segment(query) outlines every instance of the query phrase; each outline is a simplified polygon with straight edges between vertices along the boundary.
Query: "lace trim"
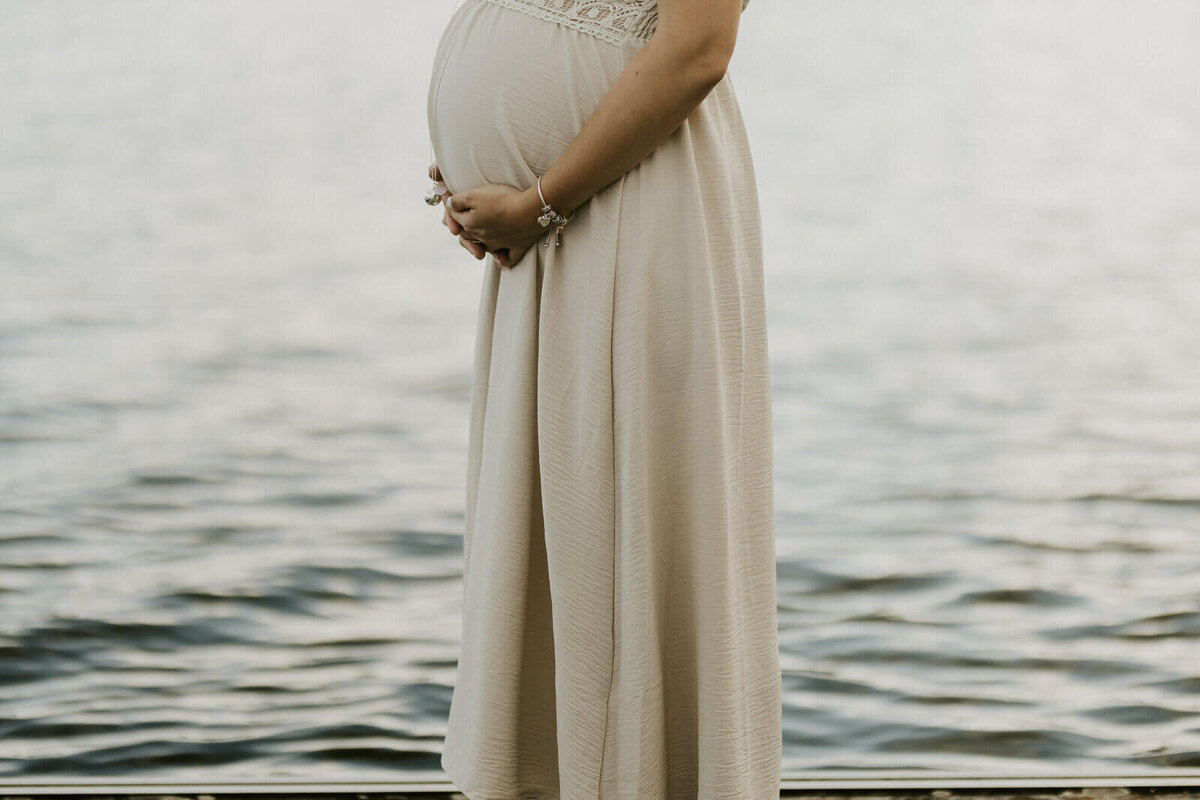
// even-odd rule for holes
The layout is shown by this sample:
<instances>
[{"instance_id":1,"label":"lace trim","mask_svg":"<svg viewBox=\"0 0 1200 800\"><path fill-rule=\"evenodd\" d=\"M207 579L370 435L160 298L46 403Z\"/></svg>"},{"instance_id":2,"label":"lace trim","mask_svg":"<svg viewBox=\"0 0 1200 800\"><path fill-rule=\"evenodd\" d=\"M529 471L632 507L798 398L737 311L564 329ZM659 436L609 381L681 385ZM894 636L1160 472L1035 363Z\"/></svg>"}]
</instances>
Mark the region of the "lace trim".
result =
<instances>
[{"instance_id":1,"label":"lace trim","mask_svg":"<svg viewBox=\"0 0 1200 800\"><path fill-rule=\"evenodd\" d=\"M629 41L645 41L654 33L658 19L657 0L484 0L492 3L526 13L541 19L554 22L586 32L608 42L619 45ZM748 6L750 0L742 0L742 11Z\"/></svg>"},{"instance_id":2,"label":"lace trim","mask_svg":"<svg viewBox=\"0 0 1200 800\"><path fill-rule=\"evenodd\" d=\"M485 0L493 3L586 32L608 42L619 45L631 40L639 41L648 39L653 33L657 22L657 0Z\"/></svg>"}]
</instances>

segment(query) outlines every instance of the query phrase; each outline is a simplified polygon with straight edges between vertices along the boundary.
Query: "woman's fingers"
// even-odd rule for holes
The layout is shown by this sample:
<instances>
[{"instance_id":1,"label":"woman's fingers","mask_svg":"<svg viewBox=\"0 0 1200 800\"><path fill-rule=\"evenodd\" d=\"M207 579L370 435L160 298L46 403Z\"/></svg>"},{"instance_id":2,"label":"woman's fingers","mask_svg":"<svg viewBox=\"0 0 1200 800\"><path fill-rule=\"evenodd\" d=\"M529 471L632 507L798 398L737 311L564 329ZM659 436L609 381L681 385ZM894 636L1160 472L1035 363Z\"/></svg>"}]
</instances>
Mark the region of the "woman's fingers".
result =
<instances>
[{"instance_id":1,"label":"woman's fingers","mask_svg":"<svg viewBox=\"0 0 1200 800\"><path fill-rule=\"evenodd\" d=\"M470 207L462 198L456 207L454 203L455 194L447 193L443 198L443 214L442 223L452 234L457 236L460 245L478 259L483 259L488 252L485 245L481 242L468 235L463 227L450 213L451 209L458 211L465 210ZM429 177L433 180L441 182L442 178L440 171L436 164L431 164L428 173ZM507 249L502 252L507 256Z\"/></svg>"},{"instance_id":2,"label":"woman's fingers","mask_svg":"<svg viewBox=\"0 0 1200 800\"><path fill-rule=\"evenodd\" d=\"M451 234L456 235L456 236L463 232L463 228L450 214L448 208L444 208L443 224L447 226Z\"/></svg>"},{"instance_id":3,"label":"woman's fingers","mask_svg":"<svg viewBox=\"0 0 1200 800\"><path fill-rule=\"evenodd\" d=\"M476 255L475 251L474 251L470 242L463 236L459 236L458 240L461 246L473 255Z\"/></svg>"},{"instance_id":4,"label":"woman's fingers","mask_svg":"<svg viewBox=\"0 0 1200 800\"><path fill-rule=\"evenodd\" d=\"M485 256L487 251L483 245L475 242L469 238L466 234L460 234L458 238L463 247L472 253L477 259L481 259Z\"/></svg>"},{"instance_id":5,"label":"woman's fingers","mask_svg":"<svg viewBox=\"0 0 1200 800\"><path fill-rule=\"evenodd\" d=\"M506 267L511 267L520 262L528 251L531 245L526 245L522 247L512 247L506 248Z\"/></svg>"}]
</instances>

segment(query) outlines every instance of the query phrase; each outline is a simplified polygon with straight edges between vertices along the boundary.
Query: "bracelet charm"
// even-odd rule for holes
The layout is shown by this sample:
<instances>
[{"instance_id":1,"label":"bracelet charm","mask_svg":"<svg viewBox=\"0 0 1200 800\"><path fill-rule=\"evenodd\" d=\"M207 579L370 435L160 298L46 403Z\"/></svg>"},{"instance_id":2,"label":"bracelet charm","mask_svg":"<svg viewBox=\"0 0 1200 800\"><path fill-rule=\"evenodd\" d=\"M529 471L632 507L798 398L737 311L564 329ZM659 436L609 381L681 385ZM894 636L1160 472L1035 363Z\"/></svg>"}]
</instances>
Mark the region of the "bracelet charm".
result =
<instances>
[{"instance_id":1,"label":"bracelet charm","mask_svg":"<svg viewBox=\"0 0 1200 800\"><path fill-rule=\"evenodd\" d=\"M545 200L540 184L541 178L539 177L537 183L537 190L542 203L542 215L538 218L538 222L542 227L555 226L554 237L554 245L558 247L561 233L570 220L574 217L574 211L570 217L565 217L553 209ZM550 243L549 236L543 246L548 247Z\"/></svg>"}]
</instances>

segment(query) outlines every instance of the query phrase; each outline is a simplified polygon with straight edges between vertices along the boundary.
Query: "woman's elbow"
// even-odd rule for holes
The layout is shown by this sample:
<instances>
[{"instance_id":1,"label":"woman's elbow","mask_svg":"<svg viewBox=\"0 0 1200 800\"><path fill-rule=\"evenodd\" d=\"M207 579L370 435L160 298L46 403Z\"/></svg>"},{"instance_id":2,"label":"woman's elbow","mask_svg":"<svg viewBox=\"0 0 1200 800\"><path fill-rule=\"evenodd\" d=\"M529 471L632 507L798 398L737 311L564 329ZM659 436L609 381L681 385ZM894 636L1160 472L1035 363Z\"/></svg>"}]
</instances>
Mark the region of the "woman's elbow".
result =
<instances>
[{"instance_id":1,"label":"woman's elbow","mask_svg":"<svg viewBox=\"0 0 1200 800\"><path fill-rule=\"evenodd\" d=\"M731 61L736 40L736 28L732 31L712 29L707 31L687 30L664 30L661 26L652 39L662 47L677 78L696 83L706 90L710 89L723 79Z\"/></svg>"},{"instance_id":2,"label":"woman's elbow","mask_svg":"<svg viewBox=\"0 0 1200 800\"><path fill-rule=\"evenodd\" d=\"M722 40L718 40L705 46L697 57L698 62L697 71L705 82L714 86L723 79L727 71L733 55L733 44Z\"/></svg>"},{"instance_id":3,"label":"woman's elbow","mask_svg":"<svg viewBox=\"0 0 1200 800\"><path fill-rule=\"evenodd\" d=\"M695 85L705 93L717 85L725 76L732 57L732 46L718 37L704 40L677 41L670 43L672 69L678 82Z\"/></svg>"}]
</instances>

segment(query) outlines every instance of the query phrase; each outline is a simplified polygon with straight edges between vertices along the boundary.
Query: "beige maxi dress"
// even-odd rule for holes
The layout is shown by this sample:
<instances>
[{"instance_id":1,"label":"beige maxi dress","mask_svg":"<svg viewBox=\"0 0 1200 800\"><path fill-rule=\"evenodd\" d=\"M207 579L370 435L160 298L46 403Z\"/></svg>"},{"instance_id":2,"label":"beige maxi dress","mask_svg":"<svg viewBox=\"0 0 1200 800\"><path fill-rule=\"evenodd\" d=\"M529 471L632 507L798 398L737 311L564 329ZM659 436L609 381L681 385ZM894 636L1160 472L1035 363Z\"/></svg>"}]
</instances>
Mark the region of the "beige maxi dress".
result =
<instances>
[{"instance_id":1,"label":"beige maxi dress","mask_svg":"<svg viewBox=\"0 0 1200 800\"><path fill-rule=\"evenodd\" d=\"M490 255L482 262L467 465L462 642L441 765L469 800L762 800L778 798L781 751L781 680L777 633L772 428L760 216L752 155L729 73L674 134L644 161L582 205L554 248L541 240L510 270L500 270ZM466 0L454 13L437 48L428 94L428 118L435 159L451 192L490 182L527 188L547 171L654 28L655 0Z\"/></svg>"}]
</instances>

